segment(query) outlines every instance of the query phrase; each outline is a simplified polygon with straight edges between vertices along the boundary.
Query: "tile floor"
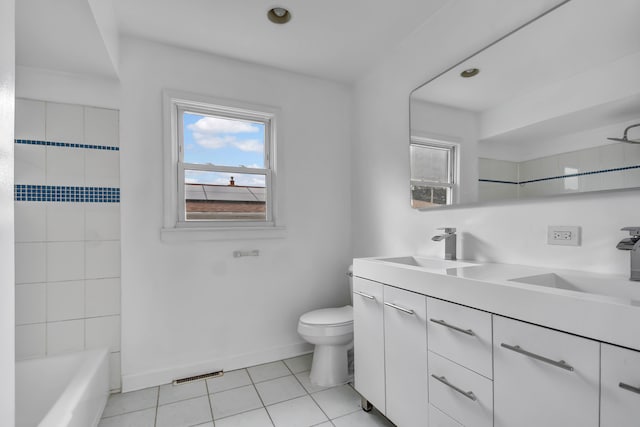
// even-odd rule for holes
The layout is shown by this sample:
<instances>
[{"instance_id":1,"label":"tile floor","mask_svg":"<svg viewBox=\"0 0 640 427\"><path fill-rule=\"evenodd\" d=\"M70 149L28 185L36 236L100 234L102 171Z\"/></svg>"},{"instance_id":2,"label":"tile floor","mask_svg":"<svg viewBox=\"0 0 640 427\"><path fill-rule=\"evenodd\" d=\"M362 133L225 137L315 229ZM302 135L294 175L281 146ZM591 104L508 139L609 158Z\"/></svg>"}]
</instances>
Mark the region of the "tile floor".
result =
<instances>
[{"instance_id":1,"label":"tile floor","mask_svg":"<svg viewBox=\"0 0 640 427\"><path fill-rule=\"evenodd\" d=\"M394 427L391 423L374 410L368 414L360 409L360 396L348 385L326 388L314 386L309 381L311 354L285 360L228 372L221 377L174 386L170 384L122 394L115 394L110 397L98 427L311 427Z\"/></svg>"}]
</instances>

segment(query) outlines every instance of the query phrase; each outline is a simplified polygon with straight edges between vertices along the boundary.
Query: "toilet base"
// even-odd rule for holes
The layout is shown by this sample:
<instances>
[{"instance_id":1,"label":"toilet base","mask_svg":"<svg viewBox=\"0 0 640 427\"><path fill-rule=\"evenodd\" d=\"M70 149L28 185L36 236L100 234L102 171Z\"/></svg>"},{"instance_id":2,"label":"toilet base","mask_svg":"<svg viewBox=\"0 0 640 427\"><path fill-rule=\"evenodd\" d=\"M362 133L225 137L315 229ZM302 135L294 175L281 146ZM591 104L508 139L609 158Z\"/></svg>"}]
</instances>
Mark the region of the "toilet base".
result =
<instances>
[{"instance_id":1,"label":"toilet base","mask_svg":"<svg viewBox=\"0 0 640 427\"><path fill-rule=\"evenodd\" d=\"M352 375L349 371L349 350L353 349L353 341L345 345L324 345L316 344L314 350L310 375L310 382L314 385L325 387L330 387L345 384L352 380Z\"/></svg>"}]
</instances>

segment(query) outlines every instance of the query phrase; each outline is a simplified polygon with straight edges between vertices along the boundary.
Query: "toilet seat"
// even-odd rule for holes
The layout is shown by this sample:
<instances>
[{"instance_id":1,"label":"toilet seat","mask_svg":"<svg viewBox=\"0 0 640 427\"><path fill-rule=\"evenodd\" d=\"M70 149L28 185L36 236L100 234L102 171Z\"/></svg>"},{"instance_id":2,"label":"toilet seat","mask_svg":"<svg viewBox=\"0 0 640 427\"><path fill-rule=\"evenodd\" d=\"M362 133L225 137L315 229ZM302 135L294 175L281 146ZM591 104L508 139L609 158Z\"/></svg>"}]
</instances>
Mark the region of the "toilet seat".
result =
<instances>
[{"instance_id":1,"label":"toilet seat","mask_svg":"<svg viewBox=\"0 0 640 427\"><path fill-rule=\"evenodd\" d=\"M311 337L334 337L343 336L347 337L353 334L353 311L351 306L343 306L345 307L321 309L312 311L304 314L300 317L298 325L298 331L301 335Z\"/></svg>"},{"instance_id":2,"label":"toilet seat","mask_svg":"<svg viewBox=\"0 0 640 427\"><path fill-rule=\"evenodd\" d=\"M347 306L336 308L328 308L311 311L302 315L299 320L300 323L308 326L335 327L344 326L353 324L353 311L352 306L348 305Z\"/></svg>"}]
</instances>

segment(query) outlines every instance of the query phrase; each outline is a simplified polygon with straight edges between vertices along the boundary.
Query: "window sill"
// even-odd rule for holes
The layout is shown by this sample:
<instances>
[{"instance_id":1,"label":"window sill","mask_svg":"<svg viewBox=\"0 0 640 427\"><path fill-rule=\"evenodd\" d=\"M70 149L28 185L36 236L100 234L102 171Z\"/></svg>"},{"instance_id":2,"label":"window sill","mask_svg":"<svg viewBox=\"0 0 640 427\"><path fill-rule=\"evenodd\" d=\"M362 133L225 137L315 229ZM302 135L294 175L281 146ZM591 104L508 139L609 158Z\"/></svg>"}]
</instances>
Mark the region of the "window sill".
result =
<instances>
[{"instance_id":1,"label":"window sill","mask_svg":"<svg viewBox=\"0 0 640 427\"><path fill-rule=\"evenodd\" d=\"M287 234L285 227L225 227L215 228L211 227L203 228L190 227L178 228L161 228L161 240L165 242L205 241L240 240L249 240L278 239L285 238Z\"/></svg>"}]
</instances>

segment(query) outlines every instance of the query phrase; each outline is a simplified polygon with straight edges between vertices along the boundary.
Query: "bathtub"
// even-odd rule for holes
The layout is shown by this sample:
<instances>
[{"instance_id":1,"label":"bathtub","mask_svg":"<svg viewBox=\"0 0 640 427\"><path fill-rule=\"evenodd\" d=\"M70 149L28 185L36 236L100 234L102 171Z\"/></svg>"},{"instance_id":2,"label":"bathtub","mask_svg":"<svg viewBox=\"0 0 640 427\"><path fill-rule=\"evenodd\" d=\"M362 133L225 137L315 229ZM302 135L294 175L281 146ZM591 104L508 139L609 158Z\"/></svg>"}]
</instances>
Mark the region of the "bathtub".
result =
<instances>
[{"instance_id":1,"label":"bathtub","mask_svg":"<svg viewBox=\"0 0 640 427\"><path fill-rule=\"evenodd\" d=\"M109 371L108 352L106 348L37 359L16 362L16 427L88 427L97 426L109 395Z\"/></svg>"}]
</instances>

